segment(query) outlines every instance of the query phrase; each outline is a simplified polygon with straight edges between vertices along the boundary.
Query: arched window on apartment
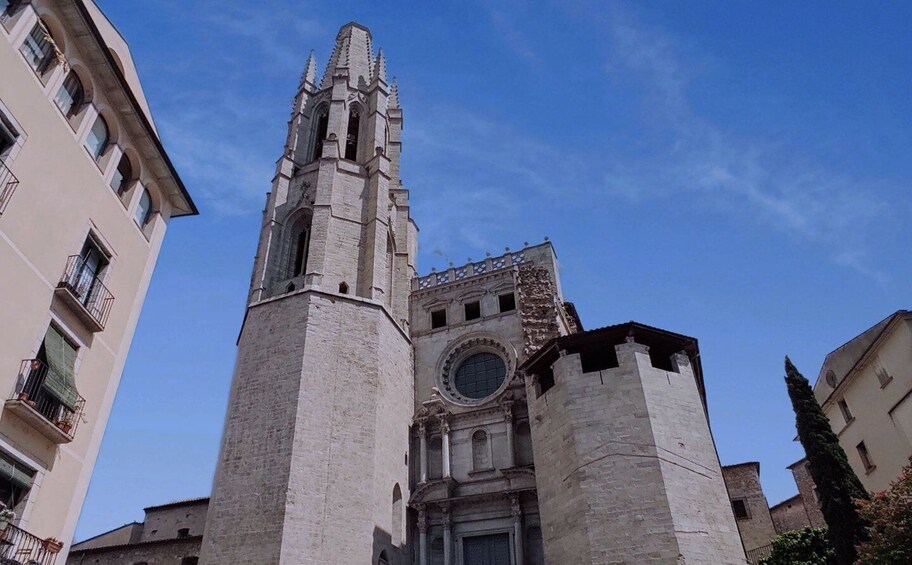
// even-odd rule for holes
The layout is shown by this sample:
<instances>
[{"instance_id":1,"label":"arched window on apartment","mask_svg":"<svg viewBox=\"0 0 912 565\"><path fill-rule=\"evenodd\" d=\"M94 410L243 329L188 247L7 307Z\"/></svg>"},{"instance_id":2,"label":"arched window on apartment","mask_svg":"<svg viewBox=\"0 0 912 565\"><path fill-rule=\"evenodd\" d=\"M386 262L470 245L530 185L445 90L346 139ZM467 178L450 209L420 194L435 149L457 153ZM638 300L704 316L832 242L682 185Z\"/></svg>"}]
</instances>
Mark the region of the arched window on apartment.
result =
<instances>
[{"instance_id":1,"label":"arched window on apartment","mask_svg":"<svg viewBox=\"0 0 912 565\"><path fill-rule=\"evenodd\" d=\"M478 430L472 434L472 452L473 470L482 470L491 468L489 456L488 440L488 436L483 430Z\"/></svg>"},{"instance_id":2,"label":"arched window on apartment","mask_svg":"<svg viewBox=\"0 0 912 565\"><path fill-rule=\"evenodd\" d=\"M147 189L143 189L142 193L138 202L134 216L134 220L138 226L143 227L148 223L151 217L153 209L151 195Z\"/></svg>"},{"instance_id":3,"label":"arched window on apartment","mask_svg":"<svg viewBox=\"0 0 912 565\"><path fill-rule=\"evenodd\" d=\"M398 482L394 487L392 497L392 528L391 535L392 543L395 547L401 545L402 541L403 507L403 503L401 490Z\"/></svg>"},{"instance_id":4,"label":"arched window on apartment","mask_svg":"<svg viewBox=\"0 0 912 565\"><path fill-rule=\"evenodd\" d=\"M316 160L321 158L323 151L323 147L324 141L327 137L329 113L328 108L324 105L316 110L316 121L314 125L313 136L313 152L310 160Z\"/></svg>"},{"instance_id":5,"label":"arched window on apartment","mask_svg":"<svg viewBox=\"0 0 912 565\"><path fill-rule=\"evenodd\" d=\"M356 161L358 154L358 145L360 129L360 108L356 105L352 105L349 114L348 124L345 142L345 150L344 159L349 160Z\"/></svg>"},{"instance_id":6,"label":"arched window on apartment","mask_svg":"<svg viewBox=\"0 0 912 565\"><path fill-rule=\"evenodd\" d=\"M109 129L106 121L103 116L98 115L87 136L85 143L85 147L96 161L103 155L108 146L110 139Z\"/></svg>"},{"instance_id":7,"label":"arched window on apartment","mask_svg":"<svg viewBox=\"0 0 912 565\"><path fill-rule=\"evenodd\" d=\"M133 180L133 167L127 154L122 154L119 162L111 178L110 186L118 195L122 195L128 191Z\"/></svg>"},{"instance_id":8,"label":"arched window on apartment","mask_svg":"<svg viewBox=\"0 0 912 565\"><path fill-rule=\"evenodd\" d=\"M85 90L81 81L75 71L71 70L64 81L55 97L55 103L63 114L68 119L77 114L85 103Z\"/></svg>"}]
</instances>

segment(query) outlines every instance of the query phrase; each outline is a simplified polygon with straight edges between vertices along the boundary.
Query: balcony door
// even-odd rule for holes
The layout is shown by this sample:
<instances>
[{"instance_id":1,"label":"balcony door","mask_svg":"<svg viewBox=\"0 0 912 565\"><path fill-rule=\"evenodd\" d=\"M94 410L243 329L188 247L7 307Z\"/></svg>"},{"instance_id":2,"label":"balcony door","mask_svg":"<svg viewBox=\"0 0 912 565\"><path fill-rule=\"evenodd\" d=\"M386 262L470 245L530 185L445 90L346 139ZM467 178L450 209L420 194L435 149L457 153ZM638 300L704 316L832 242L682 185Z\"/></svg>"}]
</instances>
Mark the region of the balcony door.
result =
<instances>
[{"instance_id":1,"label":"balcony door","mask_svg":"<svg viewBox=\"0 0 912 565\"><path fill-rule=\"evenodd\" d=\"M108 258L90 236L86 241L80 254L78 264L74 273L75 291L81 302L87 307L94 301L95 287L99 283L99 276L108 263Z\"/></svg>"},{"instance_id":2,"label":"balcony door","mask_svg":"<svg viewBox=\"0 0 912 565\"><path fill-rule=\"evenodd\" d=\"M470 537L463 539L464 549L464 565L511 565L510 537L508 533L491 535Z\"/></svg>"}]
</instances>

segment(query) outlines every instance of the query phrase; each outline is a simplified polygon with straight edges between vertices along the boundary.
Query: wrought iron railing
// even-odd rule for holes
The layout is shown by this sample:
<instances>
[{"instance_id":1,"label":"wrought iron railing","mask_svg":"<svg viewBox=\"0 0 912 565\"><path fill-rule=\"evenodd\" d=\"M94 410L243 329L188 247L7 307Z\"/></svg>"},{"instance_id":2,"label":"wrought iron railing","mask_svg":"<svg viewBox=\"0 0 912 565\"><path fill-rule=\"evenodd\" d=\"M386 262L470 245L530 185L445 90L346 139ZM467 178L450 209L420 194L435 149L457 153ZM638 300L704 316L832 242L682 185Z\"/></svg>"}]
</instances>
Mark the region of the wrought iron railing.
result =
<instances>
[{"instance_id":1,"label":"wrought iron railing","mask_svg":"<svg viewBox=\"0 0 912 565\"><path fill-rule=\"evenodd\" d=\"M748 560L751 565L758 565L761 559L767 557L771 554L772 549L772 545L768 545L760 547L747 551L746 553Z\"/></svg>"},{"instance_id":2,"label":"wrought iron railing","mask_svg":"<svg viewBox=\"0 0 912 565\"><path fill-rule=\"evenodd\" d=\"M49 422L71 437L75 435L76 429L83 415L85 401L67 381L65 377L57 373L43 361L36 359L26 359L21 364L16 389L12 398L26 403Z\"/></svg>"},{"instance_id":3,"label":"wrought iron railing","mask_svg":"<svg viewBox=\"0 0 912 565\"><path fill-rule=\"evenodd\" d=\"M89 267L83 257L79 255L72 255L68 259L65 271L58 286L69 290L78 301L88 312L95 321L103 328L106 322L115 298L101 281L93 269Z\"/></svg>"},{"instance_id":4,"label":"wrought iron railing","mask_svg":"<svg viewBox=\"0 0 912 565\"><path fill-rule=\"evenodd\" d=\"M54 565L58 554L61 548L61 544L55 540L43 540L32 534L9 523L0 534L0 565Z\"/></svg>"},{"instance_id":5,"label":"wrought iron railing","mask_svg":"<svg viewBox=\"0 0 912 565\"><path fill-rule=\"evenodd\" d=\"M19 184L19 181L2 160L0 160L0 216L4 212L8 203L11 198L14 191Z\"/></svg>"}]
</instances>

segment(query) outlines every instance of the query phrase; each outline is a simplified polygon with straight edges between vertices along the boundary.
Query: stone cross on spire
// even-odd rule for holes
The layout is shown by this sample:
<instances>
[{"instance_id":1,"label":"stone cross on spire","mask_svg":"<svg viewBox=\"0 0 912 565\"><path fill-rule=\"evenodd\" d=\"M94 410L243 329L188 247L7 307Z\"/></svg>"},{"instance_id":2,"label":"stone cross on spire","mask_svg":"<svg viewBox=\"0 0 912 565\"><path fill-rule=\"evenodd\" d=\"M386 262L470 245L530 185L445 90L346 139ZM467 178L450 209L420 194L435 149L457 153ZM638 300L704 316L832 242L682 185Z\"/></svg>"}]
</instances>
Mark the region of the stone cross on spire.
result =
<instances>
[{"instance_id":1,"label":"stone cross on spire","mask_svg":"<svg viewBox=\"0 0 912 565\"><path fill-rule=\"evenodd\" d=\"M344 73L349 77L352 84L357 85L363 81L365 85L371 81L372 59L371 33L367 28L355 22L350 22L342 27L337 35L334 49L326 68L320 87L322 89L331 86L333 76Z\"/></svg>"}]
</instances>

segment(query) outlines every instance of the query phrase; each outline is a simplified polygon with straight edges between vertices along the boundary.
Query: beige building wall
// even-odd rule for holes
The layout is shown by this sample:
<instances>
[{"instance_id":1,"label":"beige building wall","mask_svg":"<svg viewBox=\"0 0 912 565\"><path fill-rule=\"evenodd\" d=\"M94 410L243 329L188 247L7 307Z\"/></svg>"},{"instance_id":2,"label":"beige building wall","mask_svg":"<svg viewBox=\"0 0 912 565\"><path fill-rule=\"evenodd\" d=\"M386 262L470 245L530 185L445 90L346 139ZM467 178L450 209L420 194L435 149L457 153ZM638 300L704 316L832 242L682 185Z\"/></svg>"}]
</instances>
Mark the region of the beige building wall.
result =
<instances>
[{"instance_id":1,"label":"beige building wall","mask_svg":"<svg viewBox=\"0 0 912 565\"><path fill-rule=\"evenodd\" d=\"M6 9L0 17L0 114L10 144L0 154L0 211L0 393L5 401L0 416L0 450L5 465L15 465L32 484L15 508L18 516L14 526L38 538L54 537L66 543L58 560L65 559L148 285L170 218L196 212L148 120L148 110L125 42L91 2L57 0L23 3ZM57 403L47 384L48 360L22 365L23 360L41 359L43 339L51 324L75 350L75 361L65 356L75 389L82 400L72 410ZM65 115L55 102L70 73L77 75L84 88L84 100ZM39 20L51 39L39 32L47 56L36 72L20 49L34 39ZM99 114L107 121L109 136L96 160L84 145ZM88 237L106 265L93 275L81 255ZM122 183L113 180L125 154L132 169ZM145 190L152 202L148 214L135 221ZM69 286L61 285L68 266L86 266L86 270L67 272ZM28 389L30 399L19 395Z\"/></svg>"},{"instance_id":2,"label":"beige building wall","mask_svg":"<svg viewBox=\"0 0 912 565\"><path fill-rule=\"evenodd\" d=\"M815 393L852 466L865 488L872 492L884 491L898 477L904 465L908 465L912 456L912 312L902 310L893 314L828 355L815 385Z\"/></svg>"}]
</instances>

